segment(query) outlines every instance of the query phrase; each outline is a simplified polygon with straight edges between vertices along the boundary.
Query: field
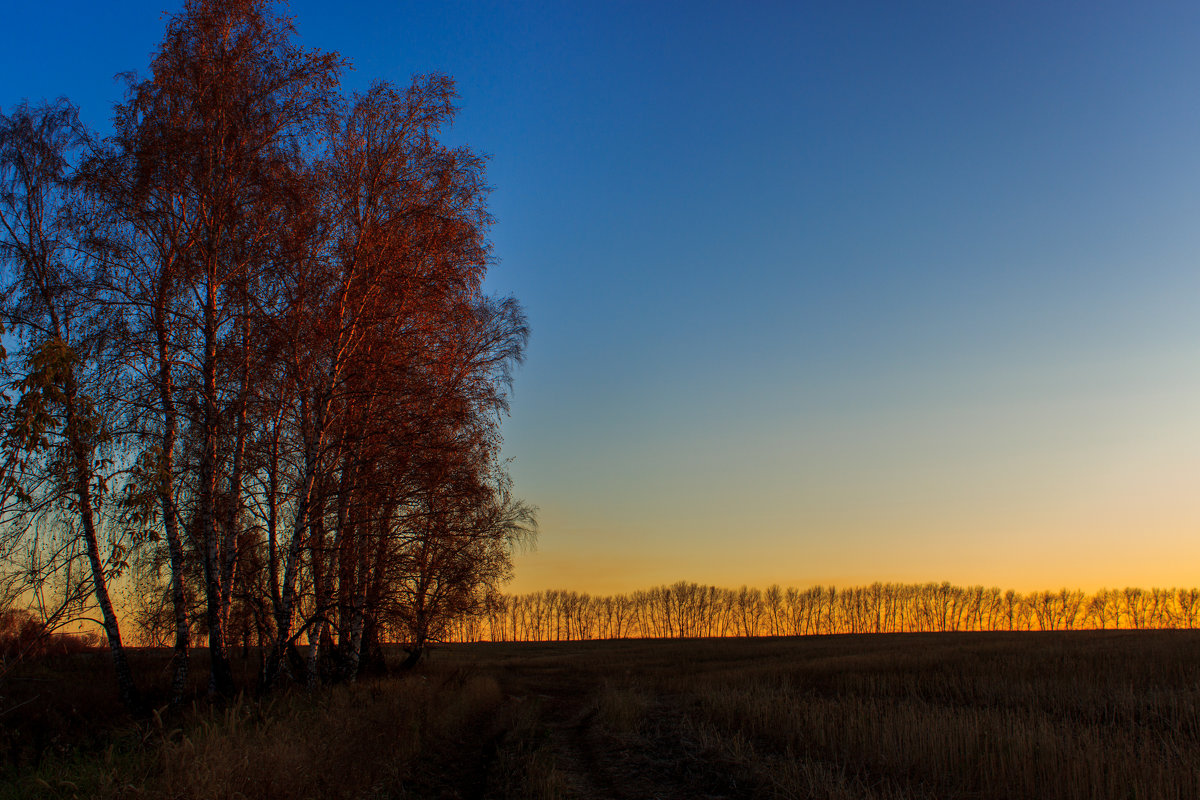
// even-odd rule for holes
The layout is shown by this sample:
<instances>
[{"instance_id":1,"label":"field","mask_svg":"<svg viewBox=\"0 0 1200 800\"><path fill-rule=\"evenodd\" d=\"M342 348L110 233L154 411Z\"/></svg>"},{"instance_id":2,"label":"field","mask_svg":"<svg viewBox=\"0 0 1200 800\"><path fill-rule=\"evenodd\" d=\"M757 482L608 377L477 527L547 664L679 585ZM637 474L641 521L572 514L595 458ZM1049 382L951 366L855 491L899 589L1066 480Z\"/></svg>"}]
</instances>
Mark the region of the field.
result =
<instances>
[{"instance_id":1,"label":"field","mask_svg":"<svg viewBox=\"0 0 1200 800\"><path fill-rule=\"evenodd\" d=\"M1200 798L1200 631L905 634L766 639L642 640L538 644L464 644L441 647L413 673L312 693L296 690L260 702L241 700L217 709L198 704L182 715L133 723L117 715L102 657L87 654L35 665L9 684L3 721L6 765L1 796L204 798L394 797L399 798L1160 798ZM162 669L162 658L147 652L137 662L144 675Z\"/></svg>"}]
</instances>

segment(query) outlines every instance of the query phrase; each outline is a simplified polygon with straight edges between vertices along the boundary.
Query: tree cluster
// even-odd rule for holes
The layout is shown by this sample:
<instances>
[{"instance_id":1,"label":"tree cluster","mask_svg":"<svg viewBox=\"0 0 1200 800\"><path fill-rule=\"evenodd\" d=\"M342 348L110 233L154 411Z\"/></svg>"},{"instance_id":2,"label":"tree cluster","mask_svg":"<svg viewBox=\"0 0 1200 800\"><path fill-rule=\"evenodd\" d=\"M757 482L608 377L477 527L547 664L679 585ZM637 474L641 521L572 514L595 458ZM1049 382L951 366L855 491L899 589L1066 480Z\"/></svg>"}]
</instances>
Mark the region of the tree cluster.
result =
<instances>
[{"instance_id":1,"label":"tree cluster","mask_svg":"<svg viewBox=\"0 0 1200 800\"><path fill-rule=\"evenodd\" d=\"M781 636L863 633L1104 629L1194 628L1200 625L1200 589L1101 589L1090 596L1078 590L1040 591L1026 594L981 586L961 587L947 583L907 584L882 583L846 588L818 586L802 590L774 585L764 590L745 587L735 590L684 582L631 593L599 597L564 590L494 597L478 612L457 618L450 633L455 641L563 641L592 639Z\"/></svg>"},{"instance_id":2,"label":"tree cluster","mask_svg":"<svg viewBox=\"0 0 1200 800\"><path fill-rule=\"evenodd\" d=\"M130 77L109 138L102 141L83 127L69 102L19 107L0 117L0 312L8 329L1 488L6 575L46 621L96 613L115 659L122 697L135 706L139 695L125 659L113 581L128 582L140 633L175 648L172 695L180 698L189 674L188 644L199 634L207 640L214 693L235 691L227 649L238 640L262 646L262 690L286 674L307 681L351 680L380 656L380 644L388 635L407 643L414 659L455 615L475 609L509 575L512 547L533 530L532 510L512 497L498 449L512 367L520 361L529 332L517 301L485 295L481 283L492 259L483 157L440 140L455 116L453 81L442 75L417 76L406 88L381 83L360 94L339 92L340 58L298 47L291 23L266 0L190 0L170 22L145 78Z\"/></svg>"}]
</instances>

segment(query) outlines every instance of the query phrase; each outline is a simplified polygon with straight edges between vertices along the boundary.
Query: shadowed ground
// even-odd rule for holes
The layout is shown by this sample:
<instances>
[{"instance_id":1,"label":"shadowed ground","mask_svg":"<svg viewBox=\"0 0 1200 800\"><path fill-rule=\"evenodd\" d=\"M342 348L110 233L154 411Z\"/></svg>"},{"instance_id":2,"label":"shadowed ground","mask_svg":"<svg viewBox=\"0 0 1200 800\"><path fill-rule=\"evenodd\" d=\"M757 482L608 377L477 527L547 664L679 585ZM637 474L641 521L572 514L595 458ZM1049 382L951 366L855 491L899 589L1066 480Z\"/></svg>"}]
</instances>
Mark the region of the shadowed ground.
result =
<instances>
[{"instance_id":1,"label":"shadowed ground","mask_svg":"<svg viewBox=\"0 0 1200 800\"><path fill-rule=\"evenodd\" d=\"M967 797L1200 797L1200 635L1192 631L843 636L795 639L592 642L565 644L479 644L448 647L434 655L434 666L494 677L504 698L486 738L484 765L475 781L453 788L460 797L530 796L595 798L842 797L850 798ZM496 775L525 780L519 787L497 785Z\"/></svg>"},{"instance_id":2,"label":"shadowed ground","mask_svg":"<svg viewBox=\"0 0 1200 800\"><path fill-rule=\"evenodd\" d=\"M241 702L222 709L198 709L180 720L96 730L84 740L10 770L10 796L192 797L601 798L1200 798L1200 632L1102 632L917 634L758 639L449 645L436 650L415 673L311 693L295 691L262 703Z\"/></svg>"}]
</instances>

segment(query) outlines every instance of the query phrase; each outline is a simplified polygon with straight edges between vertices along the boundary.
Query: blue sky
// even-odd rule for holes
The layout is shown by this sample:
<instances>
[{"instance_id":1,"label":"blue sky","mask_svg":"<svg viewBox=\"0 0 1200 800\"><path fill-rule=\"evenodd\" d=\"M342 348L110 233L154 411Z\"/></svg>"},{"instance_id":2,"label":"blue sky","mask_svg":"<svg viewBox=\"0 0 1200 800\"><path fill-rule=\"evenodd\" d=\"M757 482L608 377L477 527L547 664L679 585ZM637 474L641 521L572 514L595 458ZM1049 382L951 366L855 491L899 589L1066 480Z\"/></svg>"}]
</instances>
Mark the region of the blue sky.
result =
<instances>
[{"instance_id":1,"label":"blue sky","mask_svg":"<svg viewBox=\"0 0 1200 800\"><path fill-rule=\"evenodd\" d=\"M304 45L340 51L353 65L348 88L437 70L457 77L462 111L451 137L489 154L497 257L489 287L521 298L534 328L527 362L518 375L505 442L519 493L543 509L540 548L519 558L516 590L561 587L603 592L686 578L721 584L944 580L1015 586L1195 584L1200 574L1200 103L1200 5L1092 3L362 3L297 2L290 7ZM114 73L145 68L173 4L126 2L116 8L68 2L12 9L0 38L0 109L27 97L70 96L99 129L120 92Z\"/></svg>"}]
</instances>

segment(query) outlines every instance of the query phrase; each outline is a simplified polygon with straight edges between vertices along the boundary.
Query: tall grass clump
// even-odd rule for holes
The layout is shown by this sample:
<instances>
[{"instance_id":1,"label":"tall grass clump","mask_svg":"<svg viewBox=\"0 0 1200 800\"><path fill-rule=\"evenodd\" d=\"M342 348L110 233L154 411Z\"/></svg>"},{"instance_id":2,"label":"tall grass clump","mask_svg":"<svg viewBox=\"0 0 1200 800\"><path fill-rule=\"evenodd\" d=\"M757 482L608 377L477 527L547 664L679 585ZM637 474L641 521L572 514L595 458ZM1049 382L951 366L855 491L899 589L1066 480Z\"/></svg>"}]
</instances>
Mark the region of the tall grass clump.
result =
<instances>
[{"instance_id":1,"label":"tall grass clump","mask_svg":"<svg viewBox=\"0 0 1200 800\"><path fill-rule=\"evenodd\" d=\"M174 722L159 716L116 739L103 754L79 756L70 760L48 759L31 775L15 783L2 797L170 798L174 800L234 798L351 798L403 796L404 786L425 749L459 736L500 703L501 695L494 680L486 677L437 681L415 677L364 682L313 693L296 691L259 703L239 698L222 708L195 711Z\"/></svg>"},{"instance_id":2,"label":"tall grass clump","mask_svg":"<svg viewBox=\"0 0 1200 800\"><path fill-rule=\"evenodd\" d=\"M1089 800L1093 798L1200 798L1200 664L1188 656L1196 644L1163 639L1115 640L1107 647L1073 647L1060 637L1011 642L1002 650L984 642L914 647L772 663L753 669L669 679L666 683L686 708L691 733L704 747L784 797L819 796L879 798L946 797L996 798L1035 797L1045 800Z\"/></svg>"}]
</instances>

